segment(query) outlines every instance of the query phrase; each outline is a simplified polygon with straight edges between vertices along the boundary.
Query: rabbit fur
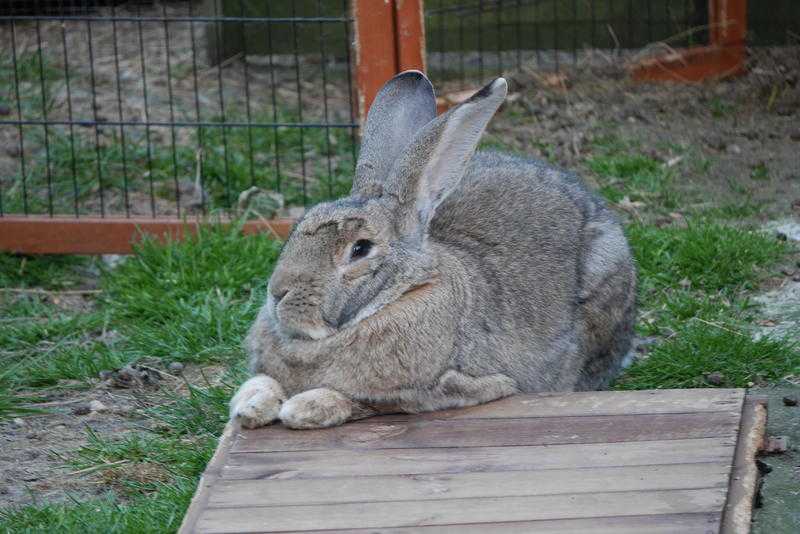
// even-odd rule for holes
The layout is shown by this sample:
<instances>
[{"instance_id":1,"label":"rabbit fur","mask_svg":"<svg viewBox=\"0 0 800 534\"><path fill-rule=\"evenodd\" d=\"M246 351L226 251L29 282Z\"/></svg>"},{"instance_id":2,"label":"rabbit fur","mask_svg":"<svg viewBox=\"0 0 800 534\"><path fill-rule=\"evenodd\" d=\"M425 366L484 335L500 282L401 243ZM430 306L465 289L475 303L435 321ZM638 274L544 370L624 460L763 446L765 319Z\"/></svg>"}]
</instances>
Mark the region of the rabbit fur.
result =
<instances>
[{"instance_id":1,"label":"rabbit fur","mask_svg":"<svg viewBox=\"0 0 800 534\"><path fill-rule=\"evenodd\" d=\"M417 412L473 405L521 392L603 389L618 372L632 342L635 299L635 268L621 227L605 204L575 176L538 161L498 153L474 152L485 127L506 96L507 83L500 77L460 105L437 117L433 87L423 73L407 70L386 83L369 111L351 193L347 198L314 207L297 223L283 249L269 283L268 296L245 342L255 376L244 383L231 402L231 418L249 428L279 420L293 428L324 427L383 411Z\"/></svg>"}]
</instances>

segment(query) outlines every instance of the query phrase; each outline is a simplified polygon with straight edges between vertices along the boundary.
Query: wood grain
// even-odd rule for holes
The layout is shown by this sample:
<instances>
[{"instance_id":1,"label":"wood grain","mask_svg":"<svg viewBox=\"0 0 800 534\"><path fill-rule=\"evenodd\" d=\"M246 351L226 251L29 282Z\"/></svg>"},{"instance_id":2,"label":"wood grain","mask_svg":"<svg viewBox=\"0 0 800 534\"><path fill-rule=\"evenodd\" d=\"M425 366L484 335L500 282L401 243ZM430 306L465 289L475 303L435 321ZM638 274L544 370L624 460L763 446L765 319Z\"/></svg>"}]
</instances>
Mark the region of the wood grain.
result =
<instances>
[{"instance_id":1,"label":"wood grain","mask_svg":"<svg viewBox=\"0 0 800 534\"><path fill-rule=\"evenodd\" d=\"M346 503L351 502L378 502L475 498L483 496L490 491L493 496L528 496L557 494L567 491L574 493L607 492L611 480L615 491L643 491L673 489L694 489L726 486L731 469L720 462L711 463L531 471L488 472L394 476L372 476L312 479L229 480L219 481L208 502L208 507L235 507Z\"/></svg>"},{"instance_id":2,"label":"wood grain","mask_svg":"<svg viewBox=\"0 0 800 534\"><path fill-rule=\"evenodd\" d=\"M426 525L446 525L456 523L487 523L509 521L522 521L613 516L716 512L723 506L726 494L725 488L653 491L643 492L616 492L515 497L489 497L432 501L397 501L390 503L350 503L346 504L240 508L207 508L197 522L197 532L277 532L289 530L399 527Z\"/></svg>"},{"instance_id":3,"label":"wood grain","mask_svg":"<svg viewBox=\"0 0 800 534\"><path fill-rule=\"evenodd\" d=\"M696 413L726 411L740 411L745 390L705 388L686 390L603 391L564 393L545 393L517 395L473 407L410 415L398 414L384 416L385 421L468 419L536 417L575 417L675 413ZM364 419L355 423L368 423L372 419Z\"/></svg>"},{"instance_id":4,"label":"wood grain","mask_svg":"<svg viewBox=\"0 0 800 534\"><path fill-rule=\"evenodd\" d=\"M180 533L308 532L467 533L536 533L711 534L735 524L735 534L746 533L753 488L753 452L763 431L764 410L745 400L744 390L643 391L523 395L472 408L417 415L387 415L324 430L292 431L278 426L252 431L229 427L205 473L182 526Z\"/></svg>"},{"instance_id":5,"label":"wood grain","mask_svg":"<svg viewBox=\"0 0 800 534\"><path fill-rule=\"evenodd\" d=\"M372 422L358 425L345 425L329 429L297 431L280 426L255 430L233 444L232 452L258 452L305 451L334 449L388 449L399 448L511 446L625 442L735 436L740 415L739 411L705 413L603 416L558 418L531 418L464 420L413 420L405 422L385 422L378 416Z\"/></svg>"},{"instance_id":6,"label":"wood grain","mask_svg":"<svg viewBox=\"0 0 800 534\"><path fill-rule=\"evenodd\" d=\"M310 534L357 534L370 533L405 534L421 532L425 534L485 534L489 532L507 534L634 534L714 534L719 521L719 513L699 513L697 514L681 514L611 517L583 519L564 519L537 521L489 523L385 528L375 529L357 529L314 531L303 531Z\"/></svg>"},{"instance_id":7,"label":"wood grain","mask_svg":"<svg viewBox=\"0 0 800 534\"><path fill-rule=\"evenodd\" d=\"M735 437L680 440L520 447L434 448L416 449L312 451L265 453L231 453L221 476L227 479L310 478L375 475L398 475L577 468L719 462L730 464L735 445Z\"/></svg>"}]
</instances>

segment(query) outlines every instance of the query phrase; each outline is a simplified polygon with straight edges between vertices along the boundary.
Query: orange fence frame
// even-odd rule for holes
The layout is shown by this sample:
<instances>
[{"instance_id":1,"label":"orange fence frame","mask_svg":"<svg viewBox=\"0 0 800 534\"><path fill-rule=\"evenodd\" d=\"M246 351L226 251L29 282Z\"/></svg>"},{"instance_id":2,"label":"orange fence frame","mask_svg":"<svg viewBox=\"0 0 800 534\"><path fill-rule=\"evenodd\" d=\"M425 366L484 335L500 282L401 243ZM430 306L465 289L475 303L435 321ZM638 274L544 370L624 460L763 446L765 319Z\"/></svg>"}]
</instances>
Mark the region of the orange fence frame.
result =
<instances>
[{"instance_id":1,"label":"orange fence frame","mask_svg":"<svg viewBox=\"0 0 800 534\"><path fill-rule=\"evenodd\" d=\"M196 233L200 225L231 224L230 220L217 222L197 220L182 220L174 218L155 219L147 218L91 218L5 216L0 218L0 251L29 254L130 254L134 245L145 233L163 242L169 239L174 240ZM250 221L244 223L242 230L245 234L264 232L270 233L281 239L287 239L295 221L289 219Z\"/></svg>"},{"instance_id":2,"label":"orange fence frame","mask_svg":"<svg viewBox=\"0 0 800 534\"><path fill-rule=\"evenodd\" d=\"M745 44L747 29L747 0L709 0L709 32L710 42L708 46L695 47L644 60L631 67L632 77L638 81L658 81L699 82L720 79L745 73Z\"/></svg>"},{"instance_id":3,"label":"orange fence frame","mask_svg":"<svg viewBox=\"0 0 800 534\"><path fill-rule=\"evenodd\" d=\"M13 215L0 217L0 251L27 254L131 254L133 244L146 233L160 240L177 239L196 232L200 225L220 223L198 220L183 220L176 218L110 218L91 217L81 218ZM422 0L351 0L355 31L355 76L357 84L357 114L362 124L371 103L384 82L399 72L410 69L425 70L424 18ZM243 233L269 232L281 239L287 239L293 225L293 219L249 221L243 225Z\"/></svg>"},{"instance_id":4,"label":"orange fence frame","mask_svg":"<svg viewBox=\"0 0 800 534\"><path fill-rule=\"evenodd\" d=\"M411 69L425 72L425 44L423 0L352 0L353 18L355 25L355 51L356 77L358 89L357 106L357 114L362 124L375 97L382 86L388 79L400 72Z\"/></svg>"}]
</instances>

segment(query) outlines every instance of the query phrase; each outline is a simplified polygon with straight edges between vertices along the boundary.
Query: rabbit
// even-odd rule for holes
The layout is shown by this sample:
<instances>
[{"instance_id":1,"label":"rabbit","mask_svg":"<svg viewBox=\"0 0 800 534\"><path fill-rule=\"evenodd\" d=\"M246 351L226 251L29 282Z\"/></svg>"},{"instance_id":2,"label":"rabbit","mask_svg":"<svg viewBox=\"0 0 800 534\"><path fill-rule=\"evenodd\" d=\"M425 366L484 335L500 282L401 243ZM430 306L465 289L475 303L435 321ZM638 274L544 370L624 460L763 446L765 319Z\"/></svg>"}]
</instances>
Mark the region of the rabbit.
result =
<instances>
[{"instance_id":1,"label":"rabbit","mask_svg":"<svg viewBox=\"0 0 800 534\"><path fill-rule=\"evenodd\" d=\"M613 380L630 348L634 322L636 271L622 227L607 206L574 175L523 157L476 151L481 134L507 95L507 82L499 77L458 106L437 117L433 86L422 72L407 70L385 83L368 113L350 197L314 206L293 228L270 278L266 300L245 341L254 376L243 384L231 401L231 420L249 429L279 421L291 428L321 428L377 413L398 412L412 413L475 405L518 393L600 389Z\"/></svg>"}]
</instances>

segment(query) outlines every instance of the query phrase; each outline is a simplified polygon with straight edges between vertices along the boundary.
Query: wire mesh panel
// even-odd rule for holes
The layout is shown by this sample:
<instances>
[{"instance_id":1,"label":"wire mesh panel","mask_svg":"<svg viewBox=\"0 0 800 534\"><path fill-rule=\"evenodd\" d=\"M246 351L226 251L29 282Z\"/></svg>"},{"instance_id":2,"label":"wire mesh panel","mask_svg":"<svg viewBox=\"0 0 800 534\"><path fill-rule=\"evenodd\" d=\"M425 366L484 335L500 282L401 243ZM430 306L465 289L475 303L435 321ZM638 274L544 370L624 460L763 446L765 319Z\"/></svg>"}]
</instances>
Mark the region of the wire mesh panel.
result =
<instances>
[{"instance_id":1,"label":"wire mesh panel","mask_svg":"<svg viewBox=\"0 0 800 534\"><path fill-rule=\"evenodd\" d=\"M0 144L0 215L56 215L118 217L160 217L233 210L255 192L266 192L276 215L293 215L297 208L340 195L349 189L356 151L349 45L352 29L347 0L307 0L292 2L266 2L242 0L207 0L203 2L96 2L64 1L10 2L0 7Z\"/></svg>"},{"instance_id":2,"label":"wire mesh panel","mask_svg":"<svg viewBox=\"0 0 800 534\"><path fill-rule=\"evenodd\" d=\"M484 80L510 68L518 68L524 64L533 64L543 70L558 70L565 66L575 65L596 50L604 50L619 54L635 50L655 41L665 41L672 46L688 46L707 42L708 0L430 0L426 5L426 24L429 67L438 80L459 80L463 86L467 81Z\"/></svg>"}]
</instances>

